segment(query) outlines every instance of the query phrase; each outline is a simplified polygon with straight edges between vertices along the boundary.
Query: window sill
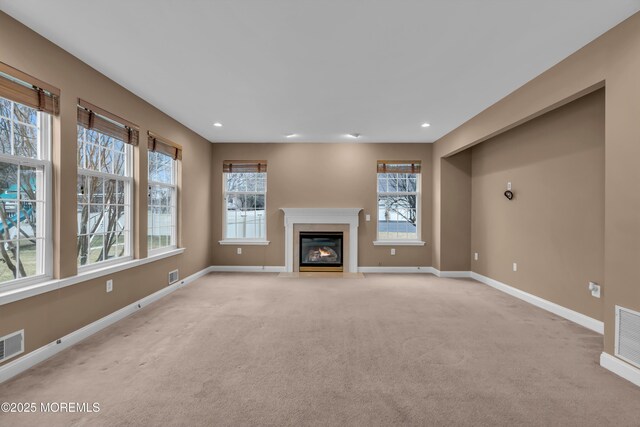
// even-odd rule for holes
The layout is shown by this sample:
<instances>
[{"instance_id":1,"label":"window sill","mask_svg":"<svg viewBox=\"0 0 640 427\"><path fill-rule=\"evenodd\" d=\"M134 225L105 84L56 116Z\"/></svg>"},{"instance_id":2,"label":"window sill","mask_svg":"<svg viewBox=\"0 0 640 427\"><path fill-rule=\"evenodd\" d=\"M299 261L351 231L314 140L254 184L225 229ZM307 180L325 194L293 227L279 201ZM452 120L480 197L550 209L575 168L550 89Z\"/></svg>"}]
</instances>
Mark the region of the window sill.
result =
<instances>
[{"instance_id":1,"label":"window sill","mask_svg":"<svg viewBox=\"0 0 640 427\"><path fill-rule=\"evenodd\" d=\"M176 247L178 246L172 245L174 246L168 246L166 247L149 250L148 251L148 257L153 257L162 255L166 253L174 251L179 248Z\"/></svg>"},{"instance_id":2,"label":"window sill","mask_svg":"<svg viewBox=\"0 0 640 427\"><path fill-rule=\"evenodd\" d=\"M49 280L28 286L10 290L0 290L0 305L7 304L48 292L91 280L100 277L139 266L165 258L177 255L184 253L185 248L179 248L141 259L134 259L118 263L114 265L102 266L79 272L77 275L62 279Z\"/></svg>"},{"instance_id":3,"label":"window sill","mask_svg":"<svg viewBox=\"0 0 640 427\"><path fill-rule=\"evenodd\" d=\"M426 242L418 240L377 240L372 242L374 246L425 246Z\"/></svg>"},{"instance_id":4,"label":"window sill","mask_svg":"<svg viewBox=\"0 0 640 427\"><path fill-rule=\"evenodd\" d=\"M269 245L270 241L266 240L248 239L228 239L224 240L220 240L219 243L221 245Z\"/></svg>"}]
</instances>

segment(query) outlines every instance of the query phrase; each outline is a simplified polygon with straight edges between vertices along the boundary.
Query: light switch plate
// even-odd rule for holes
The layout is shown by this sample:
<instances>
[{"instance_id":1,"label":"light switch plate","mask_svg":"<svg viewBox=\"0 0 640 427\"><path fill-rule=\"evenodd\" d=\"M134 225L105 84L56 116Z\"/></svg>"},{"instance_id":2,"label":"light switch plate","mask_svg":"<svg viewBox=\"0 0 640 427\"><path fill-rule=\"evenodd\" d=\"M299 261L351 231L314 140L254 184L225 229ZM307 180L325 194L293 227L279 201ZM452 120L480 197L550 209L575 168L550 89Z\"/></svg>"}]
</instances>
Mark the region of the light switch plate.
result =
<instances>
[{"instance_id":1,"label":"light switch plate","mask_svg":"<svg viewBox=\"0 0 640 427\"><path fill-rule=\"evenodd\" d=\"M474 259L476 262L479 258L479 255L476 251L474 254Z\"/></svg>"}]
</instances>

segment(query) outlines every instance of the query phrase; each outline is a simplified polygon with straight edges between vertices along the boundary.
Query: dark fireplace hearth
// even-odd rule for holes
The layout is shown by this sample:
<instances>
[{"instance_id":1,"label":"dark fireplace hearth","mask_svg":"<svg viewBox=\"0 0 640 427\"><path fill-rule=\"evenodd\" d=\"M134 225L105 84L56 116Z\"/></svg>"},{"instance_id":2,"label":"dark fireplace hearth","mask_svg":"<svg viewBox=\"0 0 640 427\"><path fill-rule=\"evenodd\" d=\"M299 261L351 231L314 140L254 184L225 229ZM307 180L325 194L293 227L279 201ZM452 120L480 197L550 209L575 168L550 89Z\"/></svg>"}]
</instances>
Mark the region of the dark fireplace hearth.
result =
<instances>
[{"instance_id":1,"label":"dark fireplace hearth","mask_svg":"<svg viewBox=\"0 0 640 427\"><path fill-rule=\"evenodd\" d=\"M343 232L300 232L299 247L300 260L299 269L301 272L316 271L343 271Z\"/></svg>"}]
</instances>

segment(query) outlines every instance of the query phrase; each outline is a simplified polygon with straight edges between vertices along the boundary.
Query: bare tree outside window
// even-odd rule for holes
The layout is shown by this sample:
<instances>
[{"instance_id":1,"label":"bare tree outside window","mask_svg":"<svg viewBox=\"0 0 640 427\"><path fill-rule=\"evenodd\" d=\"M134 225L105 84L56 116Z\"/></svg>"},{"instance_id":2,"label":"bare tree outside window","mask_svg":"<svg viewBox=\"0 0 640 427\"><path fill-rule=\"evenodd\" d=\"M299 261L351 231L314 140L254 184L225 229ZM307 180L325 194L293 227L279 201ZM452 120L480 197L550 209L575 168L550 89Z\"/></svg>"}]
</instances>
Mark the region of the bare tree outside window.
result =
<instances>
[{"instance_id":1,"label":"bare tree outside window","mask_svg":"<svg viewBox=\"0 0 640 427\"><path fill-rule=\"evenodd\" d=\"M378 240L418 240L419 196L419 173L377 173L378 193Z\"/></svg>"},{"instance_id":2,"label":"bare tree outside window","mask_svg":"<svg viewBox=\"0 0 640 427\"><path fill-rule=\"evenodd\" d=\"M44 273L44 236L43 232L44 206L44 181L45 167L48 163L41 145L46 143L46 136L42 130L43 122L49 119L47 115L27 106L0 97L0 283L15 279L30 277Z\"/></svg>"},{"instance_id":3,"label":"bare tree outside window","mask_svg":"<svg viewBox=\"0 0 640 427\"><path fill-rule=\"evenodd\" d=\"M130 151L130 147L122 141L93 130L78 126L78 164L79 168L77 188L78 208L78 234L77 251L78 265L83 266L126 256L128 255L129 223L129 199L131 176L127 163Z\"/></svg>"}]
</instances>

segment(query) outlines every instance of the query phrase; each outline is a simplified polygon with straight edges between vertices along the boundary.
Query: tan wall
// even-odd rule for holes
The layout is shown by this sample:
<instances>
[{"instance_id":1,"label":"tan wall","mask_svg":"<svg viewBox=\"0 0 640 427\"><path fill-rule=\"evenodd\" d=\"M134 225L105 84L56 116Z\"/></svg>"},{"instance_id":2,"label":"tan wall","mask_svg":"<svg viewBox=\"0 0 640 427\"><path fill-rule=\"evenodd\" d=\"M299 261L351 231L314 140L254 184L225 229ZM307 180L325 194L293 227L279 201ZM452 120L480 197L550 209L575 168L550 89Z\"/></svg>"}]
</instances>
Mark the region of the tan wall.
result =
<instances>
[{"instance_id":1,"label":"tan wall","mask_svg":"<svg viewBox=\"0 0 640 427\"><path fill-rule=\"evenodd\" d=\"M478 145L467 151L472 151L472 235L471 251L480 253L478 261L471 261L473 271L492 278L597 319L602 320L602 300L593 298L587 288L588 281L604 283L604 89L593 93ZM503 196L508 181L512 183L515 197L511 202ZM512 262L518 262L518 271L513 273Z\"/></svg>"},{"instance_id":2,"label":"tan wall","mask_svg":"<svg viewBox=\"0 0 640 427\"><path fill-rule=\"evenodd\" d=\"M637 263L640 256L640 192L631 190L640 180L640 170L637 160L640 156L640 86L637 79L640 74L640 14L636 14L464 124L435 143L433 149L434 186L433 213L433 264L438 268L442 261L441 245L449 238L441 220L446 211L441 194L451 184L442 178L441 159L490 138L592 91L606 85L605 110L605 276L603 294L604 301L605 351L613 355L614 335L614 306L617 304L640 311L640 288L637 276Z\"/></svg>"},{"instance_id":3,"label":"tan wall","mask_svg":"<svg viewBox=\"0 0 640 427\"><path fill-rule=\"evenodd\" d=\"M470 261L469 256L471 241L471 152L467 150L453 156L441 159L441 168L443 180L448 184L442 193L442 205L446 210L446 214L442 216L442 228L448 239L441 244L442 261L439 266L440 271L470 271Z\"/></svg>"},{"instance_id":4,"label":"tan wall","mask_svg":"<svg viewBox=\"0 0 640 427\"><path fill-rule=\"evenodd\" d=\"M54 274L58 279L76 275L76 99L81 98L139 125L142 144L135 151L135 198L138 208L135 212L136 257L146 257L146 200L147 196L146 161L146 131L151 130L184 146L181 184L188 191L180 191L181 215L181 245L186 248L185 254L156 262L113 275L114 291L107 295L104 290L106 277L78 284L6 305L0 306L0 336L24 327L27 352L50 342L165 286L169 269L179 268L183 278L208 266L211 258L211 243L204 236L211 235L208 211L211 195L209 162L212 148L210 143L196 134L7 15L0 11L0 60L20 70L61 89L61 114L54 121L53 161L54 177Z\"/></svg>"},{"instance_id":5,"label":"tan wall","mask_svg":"<svg viewBox=\"0 0 640 427\"><path fill-rule=\"evenodd\" d=\"M214 196L212 212L212 234L215 245L212 265L284 266L284 215L280 208L346 207L361 208L359 231L359 266L431 266L431 212L430 205L432 184L431 179L431 144L362 144L356 143L334 144L214 144L212 160L212 177ZM422 176L422 237L427 243L424 247L408 246L396 247L396 255L391 257L389 246L372 246L376 236L376 160L395 160L422 160L425 167ZM267 246L243 246L243 255L237 255L235 246L218 246L217 242L222 239L222 164L224 160L268 160L267 219L267 238L271 243ZM371 214L371 222L365 222L365 214Z\"/></svg>"}]
</instances>

